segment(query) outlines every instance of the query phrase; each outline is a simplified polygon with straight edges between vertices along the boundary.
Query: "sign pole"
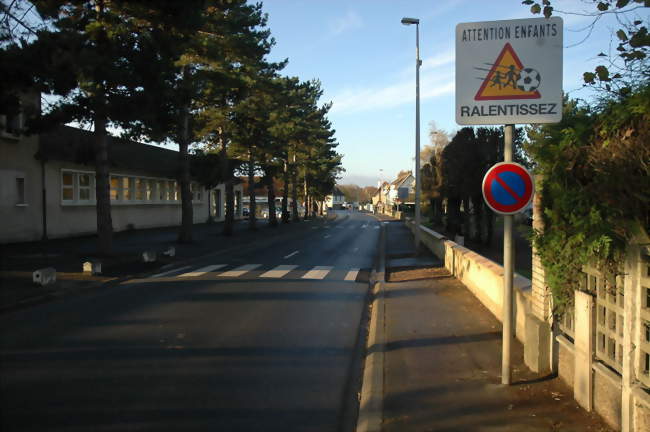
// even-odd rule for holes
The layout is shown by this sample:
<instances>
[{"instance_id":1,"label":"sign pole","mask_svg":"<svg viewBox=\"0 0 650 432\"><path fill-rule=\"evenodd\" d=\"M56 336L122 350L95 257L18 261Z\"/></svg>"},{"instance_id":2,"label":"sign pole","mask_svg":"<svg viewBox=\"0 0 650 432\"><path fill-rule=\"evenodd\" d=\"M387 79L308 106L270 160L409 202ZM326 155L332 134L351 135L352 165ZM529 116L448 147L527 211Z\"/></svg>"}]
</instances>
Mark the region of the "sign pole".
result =
<instances>
[{"instance_id":1,"label":"sign pole","mask_svg":"<svg viewBox=\"0 0 650 432\"><path fill-rule=\"evenodd\" d=\"M513 277L514 245L512 239L513 215L504 215L503 259L504 261L504 289L502 313L502 385L511 385L511 369L510 365L511 355L511 343L513 336ZM512 162L513 150L512 151L513 129L512 123L504 126L504 162Z\"/></svg>"}]
</instances>

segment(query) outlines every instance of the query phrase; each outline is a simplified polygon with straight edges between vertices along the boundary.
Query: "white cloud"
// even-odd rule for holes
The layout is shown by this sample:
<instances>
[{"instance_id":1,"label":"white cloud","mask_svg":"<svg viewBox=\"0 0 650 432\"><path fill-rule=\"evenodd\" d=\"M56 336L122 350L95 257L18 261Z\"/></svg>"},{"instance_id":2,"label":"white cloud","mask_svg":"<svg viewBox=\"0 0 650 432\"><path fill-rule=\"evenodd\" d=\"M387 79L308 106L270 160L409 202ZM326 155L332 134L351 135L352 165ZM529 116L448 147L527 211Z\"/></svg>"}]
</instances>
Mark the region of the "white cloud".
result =
<instances>
[{"instance_id":1,"label":"white cloud","mask_svg":"<svg viewBox=\"0 0 650 432\"><path fill-rule=\"evenodd\" d=\"M412 66L407 74L399 74L400 78L396 82L384 86L368 87L361 87L345 90L332 97L333 104L332 113L350 113L390 108L413 102L415 98L415 86ZM448 51L423 60L420 76L420 98L424 100L437 97L454 91L454 72L451 66L454 62L454 51Z\"/></svg>"},{"instance_id":2,"label":"white cloud","mask_svg":"<svg viewBox=\"0 0 650 432\"><path fill-rule=\"evenodd\" d=\"M337 19L333 21L330 25L330 33L333 35L338 35L346 31L355 29L363 27L363 22L360 16L356 12L352 11L348 11L344 16Z\"/></svg>"}]
</instances>

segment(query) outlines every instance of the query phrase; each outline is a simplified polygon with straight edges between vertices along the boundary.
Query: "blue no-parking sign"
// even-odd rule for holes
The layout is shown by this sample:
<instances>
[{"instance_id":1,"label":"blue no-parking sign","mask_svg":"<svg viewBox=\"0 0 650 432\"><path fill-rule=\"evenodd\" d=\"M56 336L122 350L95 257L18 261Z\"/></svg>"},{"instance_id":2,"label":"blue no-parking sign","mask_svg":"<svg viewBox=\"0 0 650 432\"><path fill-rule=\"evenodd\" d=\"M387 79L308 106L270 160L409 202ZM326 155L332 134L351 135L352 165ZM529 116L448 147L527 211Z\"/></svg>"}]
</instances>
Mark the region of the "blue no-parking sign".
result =
<instances>
[{"instance_id":1,"label":"blue no-parking sign","mask_svg":"<svg viewBox=\"0 0 650 432\"><path fill-rule=\"evenodd\" d=\"M496 164L488 170L483 180L482 189L484 198L488 206L494 211L500 214L507 215L518 213L528 206L532 199L534 191L534 185L532 177L525 167L519 164L510 162L504 162Z\"/></svg>"}]
</instances>

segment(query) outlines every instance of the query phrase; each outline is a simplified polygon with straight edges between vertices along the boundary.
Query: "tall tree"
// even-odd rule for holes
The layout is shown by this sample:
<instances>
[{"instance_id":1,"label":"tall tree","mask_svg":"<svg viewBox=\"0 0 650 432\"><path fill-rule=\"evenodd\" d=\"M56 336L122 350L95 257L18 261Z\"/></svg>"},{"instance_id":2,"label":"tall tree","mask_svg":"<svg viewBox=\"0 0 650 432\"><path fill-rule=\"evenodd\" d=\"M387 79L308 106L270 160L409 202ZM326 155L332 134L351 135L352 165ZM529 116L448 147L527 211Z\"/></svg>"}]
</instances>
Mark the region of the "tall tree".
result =
<instances>
[{"instance_id":1,"label":"tall tree","mask_svg":"<svg viewBox=\"0 0 650 432\"><path fill-rule=\"evenodd\" d=\"M97 220L98 248L101 253L110 253L112 246L112 225L108 169L109 143L107 137L107 127L127 118L136 118L138 114L132 100L143 86L142 78L135 72L135 66L142 55L143 39L146 35L141 31L141 21L134 16L133 11L147 6L141 1L85 1L41 0L34 3L40 15L46 19L47 25L36 32L36 39L24 49L30 52L25 58L39 59L43 62L34 71L37 79L47 92L60 97L45 115L43 124L76 122L93 125L96 180L95 189Z\"/></svg>"}]
</instances>

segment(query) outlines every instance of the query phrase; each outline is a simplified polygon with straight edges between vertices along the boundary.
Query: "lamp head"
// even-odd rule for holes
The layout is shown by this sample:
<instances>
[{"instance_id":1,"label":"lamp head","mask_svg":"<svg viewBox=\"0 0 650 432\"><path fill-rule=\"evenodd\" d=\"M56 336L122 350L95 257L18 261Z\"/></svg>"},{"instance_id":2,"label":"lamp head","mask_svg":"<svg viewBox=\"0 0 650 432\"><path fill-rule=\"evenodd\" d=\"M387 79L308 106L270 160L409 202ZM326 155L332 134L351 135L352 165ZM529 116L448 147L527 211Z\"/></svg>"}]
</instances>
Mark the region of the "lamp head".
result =
<instances>
[{"instance_id":1,"label":"lamp head","mask_svg":"<svg viewBox=\"0 0 650 432\"><path fill-rule=\"evenodd\" d=\"M413 18L404 17L403 19L402 17L401 23L404 25L419 24L419 19Z\"/></svg>"}]
</instances>

